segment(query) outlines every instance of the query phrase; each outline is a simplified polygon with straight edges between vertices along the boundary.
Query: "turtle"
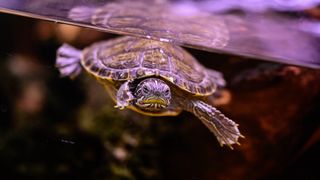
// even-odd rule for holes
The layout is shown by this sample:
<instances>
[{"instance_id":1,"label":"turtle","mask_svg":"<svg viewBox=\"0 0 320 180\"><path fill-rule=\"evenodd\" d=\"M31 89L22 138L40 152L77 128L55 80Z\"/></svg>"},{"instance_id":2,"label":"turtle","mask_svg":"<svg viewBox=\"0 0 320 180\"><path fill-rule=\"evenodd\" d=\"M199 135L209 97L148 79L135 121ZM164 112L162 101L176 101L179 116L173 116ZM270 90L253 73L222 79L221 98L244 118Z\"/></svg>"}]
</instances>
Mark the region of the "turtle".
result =
<instances>
[{"instance_id":1,"label":"turtle","mask_svg":"<svg viewBox=\"0 0 320 180\"><path fill-rule=\"evenodd\" d=\"M218 90L225 86L225 80L220 72L207 68L202 65L190 54L180 46L170 43L141 38L130 36L124 36L109 40L94 43L82 50L77 49L70 45L65 43L57 51L56 66L59 70L62 76L68 76L74 79L83 69L97 79L104 87L116 104L115 107L121 109L127 108L142 114L152 116L176 116L185 110L192 113L202 121L216 137L221 146L228 145L231 149L233 144L239 144L238 139L243 136L239 131L237 124L208 103L208 97L212 96Z\"/></svg>"}]
</instances>

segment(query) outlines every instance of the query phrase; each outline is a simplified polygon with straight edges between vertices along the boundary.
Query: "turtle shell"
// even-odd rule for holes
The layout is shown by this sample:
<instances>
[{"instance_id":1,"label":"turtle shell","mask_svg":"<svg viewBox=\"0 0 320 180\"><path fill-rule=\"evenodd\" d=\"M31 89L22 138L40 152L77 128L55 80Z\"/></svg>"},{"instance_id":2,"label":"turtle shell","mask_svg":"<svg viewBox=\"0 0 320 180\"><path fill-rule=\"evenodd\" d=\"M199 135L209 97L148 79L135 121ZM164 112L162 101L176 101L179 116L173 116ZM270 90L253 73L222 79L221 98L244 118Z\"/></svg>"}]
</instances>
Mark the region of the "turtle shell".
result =
<instances>
[{"instance_id":1,"label":"turtle shell","mask_svg":"<svg viewBox=\"0 0 320 180\"><path fill-rule=\"evenodd\" d=\"M199 62L186 51L180 47L169 43L133 37L126 36L110 40L96 43L84 49L83 56L81 62L85 69L100 80L106 79L112 81L123 81L153 76L158 76L172 83L178 87L186 91L196 95L210 95L216 90L216 84L209 76L205 67L198 63Z\"/></svg>"}]
</instances>

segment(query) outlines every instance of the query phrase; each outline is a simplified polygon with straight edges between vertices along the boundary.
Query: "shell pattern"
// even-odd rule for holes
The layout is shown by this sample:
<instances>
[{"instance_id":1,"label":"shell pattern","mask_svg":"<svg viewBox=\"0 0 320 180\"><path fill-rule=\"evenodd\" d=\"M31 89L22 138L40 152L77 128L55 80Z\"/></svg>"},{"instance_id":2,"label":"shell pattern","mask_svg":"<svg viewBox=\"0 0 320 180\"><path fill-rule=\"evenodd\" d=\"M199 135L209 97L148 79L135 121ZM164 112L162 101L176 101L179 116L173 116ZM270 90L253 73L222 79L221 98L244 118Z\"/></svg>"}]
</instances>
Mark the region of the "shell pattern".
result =
<instances>
[{"instance_id":1,"label":"shell pattern","mask_svg":"<svg viewBox=\"0 0 320 180\"><path fill-rule=\"evenodd\" d=\"M95 76L99 79L106 79L112 81L124 81L132 79L142 78L152 76L158 76L163 78L184 90L196 95L211 95L216 89L216 83L212 79L208 77L207 69L200 64L187 52L180 47L168 43L132 37L126 36L115 39L96 43L84 49L81 62L87 71Z\"/></svg>"}]
</instances>

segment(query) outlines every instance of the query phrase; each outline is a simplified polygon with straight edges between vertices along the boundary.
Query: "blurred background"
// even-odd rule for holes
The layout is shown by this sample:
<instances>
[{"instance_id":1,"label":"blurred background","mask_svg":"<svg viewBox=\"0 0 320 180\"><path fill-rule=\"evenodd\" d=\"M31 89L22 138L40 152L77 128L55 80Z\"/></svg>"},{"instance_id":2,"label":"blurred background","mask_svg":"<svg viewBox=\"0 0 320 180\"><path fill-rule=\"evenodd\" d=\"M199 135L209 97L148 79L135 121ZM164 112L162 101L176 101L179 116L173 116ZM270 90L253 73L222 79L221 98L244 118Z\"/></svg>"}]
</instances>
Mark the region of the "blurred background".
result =
<instances>
[{"instance_id":1,"label":"blurred background","mask_svg":"<svg viewBox=\"0 0 320 180\"><path fill-rule=\"evenodd\" d=\"M121 111L113 108L114 104L106 93L101 85L85 73L73 80L61 77L54 65L57 48L66 41L80 49L96 41L117 37L113 35L93 30L4 14L0 14L0 37L1 41L0 50L0 179L176 179L314 179L319 179L318 167L314 165L320 161L320 131L319 127L320 107L320 70L273 63L263 60L246 58L234 55L212 53L193 49L188 49L204 66L224 72L228 85L222 93L222 104L216 107L239 124L242 133L246 138L240 140L241 146L235 146L233 151L225 147L221 148L215 138L199 120L189 113L185 112L176 117L147 117L128 110ZM300 13L314 20L318 20L320 12L318 8L311 8Z\"/></svg>"}]
</instances>

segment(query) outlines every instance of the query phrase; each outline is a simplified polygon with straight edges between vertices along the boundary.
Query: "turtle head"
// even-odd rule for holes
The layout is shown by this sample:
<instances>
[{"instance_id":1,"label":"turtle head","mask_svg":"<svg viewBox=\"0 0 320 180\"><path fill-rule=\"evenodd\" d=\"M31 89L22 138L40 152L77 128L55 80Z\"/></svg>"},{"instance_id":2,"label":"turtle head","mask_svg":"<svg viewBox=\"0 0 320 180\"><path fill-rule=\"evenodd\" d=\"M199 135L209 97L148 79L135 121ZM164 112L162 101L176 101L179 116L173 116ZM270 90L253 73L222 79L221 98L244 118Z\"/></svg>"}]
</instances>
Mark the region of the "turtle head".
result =
<instances>
[{"instance_id":1,"label":"turtle head","mask_svg":"<svg viewBox=\"0 0 320 180\"><path fill-rule=\"evenodd\" d=\"M144 110L153 111L160 111L168 107L170 103L171 97L171 93L170 88L163 80L156 78L147 78L139 83L134 93L134 94L136 98L136 105L140 108Z\"/></svg>"}]
</instances>

